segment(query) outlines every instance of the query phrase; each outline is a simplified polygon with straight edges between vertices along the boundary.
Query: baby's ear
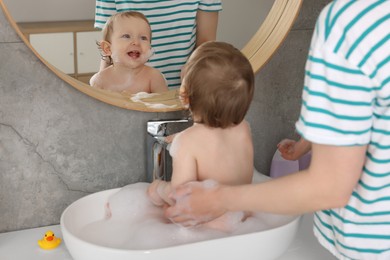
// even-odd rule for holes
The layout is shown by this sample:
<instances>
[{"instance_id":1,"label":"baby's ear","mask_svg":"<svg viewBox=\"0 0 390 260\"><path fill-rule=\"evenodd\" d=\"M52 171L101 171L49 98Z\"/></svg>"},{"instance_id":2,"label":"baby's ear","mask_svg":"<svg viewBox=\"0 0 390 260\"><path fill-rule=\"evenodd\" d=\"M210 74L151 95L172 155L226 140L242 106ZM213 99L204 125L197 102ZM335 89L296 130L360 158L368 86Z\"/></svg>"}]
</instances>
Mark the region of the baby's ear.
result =
<instances>
[{"instance_id":1,"label":"baby's ear","mask_svg":"<svg viewBox=\"0 0 390 260\"><path fill-rule=\"evenodd\" d=\"M104 55L109 56L111 55L111 45L108 41L104 41L104 40L100 42L100 46L102 51Z\"/></svg>"},{"instance_id":2,"label":"baby's ear","mask_svg":"<svg viewBox=\"0 0 390 260\"><path fill-rule=\"evenodd\" d=\"M189 98L183 86L181 86L179 90L179 96L180 100L184 107L185 106L187 109L189 105Z\"/></svg>"}]
</instances>

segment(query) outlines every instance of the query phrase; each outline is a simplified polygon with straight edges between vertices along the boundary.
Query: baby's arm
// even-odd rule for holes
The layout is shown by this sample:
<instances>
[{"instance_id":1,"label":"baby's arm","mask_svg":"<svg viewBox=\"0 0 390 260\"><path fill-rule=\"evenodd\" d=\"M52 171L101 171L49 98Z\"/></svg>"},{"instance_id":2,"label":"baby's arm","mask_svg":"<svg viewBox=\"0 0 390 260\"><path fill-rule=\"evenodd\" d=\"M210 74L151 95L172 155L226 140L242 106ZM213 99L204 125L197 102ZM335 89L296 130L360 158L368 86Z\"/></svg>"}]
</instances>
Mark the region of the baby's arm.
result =
<instances>
[{"instance_id":1,"label":"baby's arm","mask_svg":"<svg viewBox=\"0 0 390 260\"><path fill-rule=\"evenodd\" d=\"M151 83L150 90L151 88L151 93L159 93L168 91L167 82L162 73L156 69L152 68L151 75Z\"/></svg>"},{"instance_id":2,"label":"baby's arm","mask_svg":"<svg viewBox=\"0 0 390 260\"><path fill-rule=\"evenodd\" d=\"M186 140L190 137L188 135L181 133L176 135L171 147L171 153L173 164L173 171L172 175L171 182L168 182L160 180L154 180L149 186L147 191L148 195L154 205L158 206L164 206L166 203L172 206L174 202L169 196L172 190L172 188L190 181L196 180L196 162L191 152L191 140Z\"/></svg>"},{"instance_id":3,"label":"baby's arm","mask_svg":"<svg viewBox=\"0 0 390 260\"><path fill-rule=\"evenodd\" d=\"M198 10L196 20L197 24L196 47L200 45L205 42L210 41L216 40L217 30L219 12L210 12Z\"/></svg>"},{"instance_id":4,"label":"baby's arm","mask_svg":"<svg viewBox=\"0 0 390 260\"><path fill-rule=\"evenodd\" d=\"M197 144L193 137L194 133L196 136L196 129L191 127L187 129L175 135L175 136L171 145L170 152L172 159L173 169L171 181L172 182L171 186L174 188L180 185L190 181L198 181L197 168L197 162L196 157L194 154L194 149L200 144Z\"/></svg>"},{"instance_id":5,"label":"baby's arm","mask_svg":"<svg viewBox=\"0 0 390 260\"><path fill-rule=\"evenodd\" d=\"M160 180L154 180L149 186L147 192L148 195L153 204L157 206L164 206L165 204L172 205L174 204L172 200L168 197L171 191L171 183L169 182L164 181Z\"/></svg>"}]
</instances>

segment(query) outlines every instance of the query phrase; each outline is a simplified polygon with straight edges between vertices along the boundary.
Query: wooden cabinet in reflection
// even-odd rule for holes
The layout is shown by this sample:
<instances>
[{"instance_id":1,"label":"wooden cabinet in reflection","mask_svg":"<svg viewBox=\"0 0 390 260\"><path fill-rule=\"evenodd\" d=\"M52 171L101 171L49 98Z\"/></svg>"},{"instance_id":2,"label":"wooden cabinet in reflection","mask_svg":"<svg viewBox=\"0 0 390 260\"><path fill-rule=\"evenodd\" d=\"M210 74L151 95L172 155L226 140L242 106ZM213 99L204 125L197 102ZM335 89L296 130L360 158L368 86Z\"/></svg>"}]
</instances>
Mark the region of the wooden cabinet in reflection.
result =
<instances>
[{"instance_id":1,"label":"wooden cabinet in reflection","mask_svg":"<svg viewBox=\"0 0 390 260\"><path fill-rule=\"evenodd\" d=\"M40 22L18 23L22 32L41 56L58 69L83 82L89 84L89 78L98 71L100 62L100 55L95 41L101 40L101 32L93 27L93 21L74 21L52 22Z\"/></svg>"}]
</instances>

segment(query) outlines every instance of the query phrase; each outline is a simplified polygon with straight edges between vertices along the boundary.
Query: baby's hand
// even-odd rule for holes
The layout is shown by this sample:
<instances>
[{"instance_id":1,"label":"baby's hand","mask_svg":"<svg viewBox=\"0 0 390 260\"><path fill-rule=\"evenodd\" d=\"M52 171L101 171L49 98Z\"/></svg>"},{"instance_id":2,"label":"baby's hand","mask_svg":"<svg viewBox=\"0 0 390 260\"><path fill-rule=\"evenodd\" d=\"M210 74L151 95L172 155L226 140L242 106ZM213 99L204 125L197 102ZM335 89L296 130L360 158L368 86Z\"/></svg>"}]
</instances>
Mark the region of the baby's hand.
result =
<instances>
[{"instance_id":1,"label":"baby's hand","mask_svg":"<svg viewBox=\"0 0 390 260\"><path fill-rule=\"evenodd\" d=\"M173 135L166 136L164 140L165 142L169 144L170 142L171 144L176 134L171 134Z\"/></svg>"},{"instance_id":2,"label":"baby's hand","mask_svg":"<svg viewBox=\"0 0 390 260\"><path fill-rule=\"evenodd\" d=\"M153 204L160 207L161 205L162 207L165 203L165 202L160 196L158 192L159 183L160 185L161 181L159 180L154 180L149 186L147 190L147 194Z\"/></svg>"},{"instance_id":3,"label":"baby's hand","mask_svg":"<svg viewBox=\"0 0 390 260\"><path fill-rule=\"evenodd\" d=\"M277 146L278 149L281 154L282 157L287 160L297 160L298 154L296 154L296 151L295 146L297 142L293 140L289 139L285 139L281 141Z\"/></svg>"}]
</instances>

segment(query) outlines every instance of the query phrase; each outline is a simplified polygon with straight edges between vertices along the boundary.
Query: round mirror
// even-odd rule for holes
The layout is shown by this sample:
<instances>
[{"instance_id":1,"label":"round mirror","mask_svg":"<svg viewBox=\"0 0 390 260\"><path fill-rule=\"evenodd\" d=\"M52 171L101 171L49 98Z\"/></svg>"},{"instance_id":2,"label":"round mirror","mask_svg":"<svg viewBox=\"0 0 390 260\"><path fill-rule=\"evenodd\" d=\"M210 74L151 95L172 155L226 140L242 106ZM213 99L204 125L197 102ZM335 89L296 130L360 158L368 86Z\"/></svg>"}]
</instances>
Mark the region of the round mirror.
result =
<instances>
[{"instance_id":1,"label":"round mirror","mask_svg":"<svg viewBox=\"0 0 390 260\"><path fill-rule=\"evenodd\" d=\"M109 104L128 109L151 112L160 112L175 111L183 109L179 100L177 89L172 89L162 94L136 95L125 95L91 87L86 83L91 75L85 72L97 70L100 58L95 46L93 46L99 32L93 29L93 21L95 0L83 0L82 8L73 8L77 5L81 6L80 1L73 0L65 1L51 1L43 0L28 2L23 1L23 8L14 0L0 0L1 7L10 23L25 43L45 65L49 67L55 74L75 88L92 97ZM303 0L246 0L245 5L237 4L237 0L223 0L223 10L220 14L217 40L226 41L241 49L251 62L254 72L259 71L265 64L283 41L291 27L298 13ZM73 50L69 50L70 55L79 57L77 63L70 59L69 63L61 70L51 62L44 58L45 47L40 48L38 43L33 46L31 34L38 34L44 23L48 31L53 33L58 31L58 27L64 28L65 32L69 31L69 26L73 26L72 21L78 21L79 29L77 39L86 38L87 45L77 45L79 50L76 56ZM45 38L44 42L62 42L68 39L65 33L49 39ZM47 12L47 8L52 8L58 10L57 12ZM90 49L94 50L93 54L88 54ZM75 44L74 37L70 37ZM243 23L246 29L241 28ZM66 17L60 16L67 13ZM91 41L91 35L95 39ZM87 68L84 72L81 68ZM69 13L73 15L69 18ZM60 58L62 62L64 58Z\"/></svg>"}]
</instances>

